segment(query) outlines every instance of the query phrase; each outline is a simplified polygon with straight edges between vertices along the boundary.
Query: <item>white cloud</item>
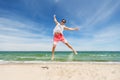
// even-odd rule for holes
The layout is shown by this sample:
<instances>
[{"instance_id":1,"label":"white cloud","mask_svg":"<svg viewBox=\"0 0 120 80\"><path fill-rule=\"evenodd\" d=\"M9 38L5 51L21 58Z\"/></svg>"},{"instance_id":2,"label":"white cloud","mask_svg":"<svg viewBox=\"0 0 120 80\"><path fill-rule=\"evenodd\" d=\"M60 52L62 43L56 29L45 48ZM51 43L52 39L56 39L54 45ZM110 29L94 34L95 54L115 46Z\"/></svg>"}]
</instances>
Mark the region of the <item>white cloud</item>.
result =
<instances>
[{"instance_id":1,"label":"white cloud","mask_svg":"<svg viewBox=\"0 0 120 80\"><path fill-rule=\"evenodd\" d=\"M117 1L114 4L110 4L113 3L112 0L111 1L108 0L108 1L104 1L104 3L103 4L101 4L101 7L98 8L98 10L96 10L96 12L93 14L93 16L90 16L87 18L87 22L84 23L84 27L94 27L94 25L102 21L102 22L108 20L115 11L116 9L119 8L120 5L120 1ZM88 12L89 13L89 12ZM91 14L92 15L92 14Z\"/></svg>"},{"instance_id":2,"label":"white cloud","mask_svg":"<svg viewBox=\"0 0 120 80\"><path fill-rule=\"evenodd\" d=\"M31 21L29 21L29 22L25 20L19 21L11 19L3 18L1 16L0 21L0 31L1 29L0 34L5 35L14 36L18 37L16 36L21 37L19 36L24 37L37 37L35 38L40 37L38 38L43 37L43 34L44 36L47 32L45 31L48 29L44 29L44 26Z\"/></svg>"},{"instance_id":3,"label":"white cloud","mask_svg":"<svg viewBox=\"0 0 120 80\"><path fill-rule=\"evenodd\" d=\"M43 26L37 25L34 23L33 25L33 22L25 23L24 21L22 22L10 19L4 18L0 18L0 46L1 44L0 49L1 51L6 50L24 50L22 51L27 50L50 50L51 48L49 47L51 42L52 42L52 41L51 37L47 36L46 37L46 32L43 31ZM38 27L39 26L41 27Z\"/></svg>"},{"instance_id":4,"label":"white cloud","mask_svg":"<svg viewBox=\"0 0 120 80\"><path fill-rule=\"evenodd\" d=\"M49 44L51 43L33 43L35 44L31 43L32 44L28 43L30 44L20 43L22 44L18 43L1 43L2 47L0 47L0 50L5 51L51 51L51 47L53 47Z\"/></svg>"},{"instance_id":5,"label":"white cloud","mask_svg":"<svg viewBox=\"0 0 120 80\"><path fill-rule=\"evenodd\" d=\"M48 37L44 37L41 39L37 38L39 39L30 38L16 37L17 36L13 37L15 36L10 36L0 35L1 40L0 41L0 46L1 44L0 49L0 50L4 51L2 50L11 50L9 51L15 50L19 51L20 50L25 51L23 50L27 51L25 50L31 50L29 51L33 50L37 50L39 51L46 50L50 50L51 48L52 39Z\"/></svg>"},{"instance_id":6,"label":"white cloud","mask_svg":"<svg viewBox=\"0 0 120 80\"><path fill-rule=\"evenodd\" d=\"M12 19L1 17L0 18L0 29L3 28L7 28L11 29L9 28L22 30L31 31L29 30L37 31L41 31L42 30L44 26L36 23L35 22L24 19L22 19L22 21ZM39 27L38 28L38 26L39 26Z\"/></svg>"}]
</instances>

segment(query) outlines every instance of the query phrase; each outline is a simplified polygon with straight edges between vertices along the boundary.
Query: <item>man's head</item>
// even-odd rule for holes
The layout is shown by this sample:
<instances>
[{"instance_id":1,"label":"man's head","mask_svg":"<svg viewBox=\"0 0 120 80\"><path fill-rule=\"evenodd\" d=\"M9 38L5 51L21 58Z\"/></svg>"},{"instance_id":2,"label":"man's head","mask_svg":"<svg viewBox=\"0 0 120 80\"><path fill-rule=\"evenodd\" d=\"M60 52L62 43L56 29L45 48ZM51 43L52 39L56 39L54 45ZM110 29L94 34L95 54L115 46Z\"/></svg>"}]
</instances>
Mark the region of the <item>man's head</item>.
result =
<instances>
[{"instance_id":1,"label":"man's head","mask_svg":"<svg viewBox=\"0 0 120 80\"><path fill-rule=\"evenodd\" d=\"M66 22L65 18L64 20L63 18L61 21L61 24L65 24Z\"/></svg>"}]
</instances>

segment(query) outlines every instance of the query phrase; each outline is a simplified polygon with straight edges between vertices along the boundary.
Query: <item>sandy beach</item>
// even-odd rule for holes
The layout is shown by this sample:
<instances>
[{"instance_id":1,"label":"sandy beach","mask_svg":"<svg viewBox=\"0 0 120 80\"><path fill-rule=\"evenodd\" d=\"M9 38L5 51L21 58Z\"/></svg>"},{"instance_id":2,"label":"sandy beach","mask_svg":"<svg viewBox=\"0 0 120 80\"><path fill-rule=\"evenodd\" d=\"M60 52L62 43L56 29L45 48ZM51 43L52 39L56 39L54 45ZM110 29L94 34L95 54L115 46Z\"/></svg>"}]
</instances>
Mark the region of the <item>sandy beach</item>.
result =
<instances>
[{"instance_id":1,"label":"sandy beach","mask_svg":"<svg viewBox=\"0 0 120 80\"><path fill-rule=\"evenodd\" d=\"M39 63L14 63L4 64L0 64L0 80L120 80L120 63L109 63L105 62L101 63L97 62L98 63L90 62L66 62L48 62L42 63L43 62Z\"/></svg>"}]
</instances>

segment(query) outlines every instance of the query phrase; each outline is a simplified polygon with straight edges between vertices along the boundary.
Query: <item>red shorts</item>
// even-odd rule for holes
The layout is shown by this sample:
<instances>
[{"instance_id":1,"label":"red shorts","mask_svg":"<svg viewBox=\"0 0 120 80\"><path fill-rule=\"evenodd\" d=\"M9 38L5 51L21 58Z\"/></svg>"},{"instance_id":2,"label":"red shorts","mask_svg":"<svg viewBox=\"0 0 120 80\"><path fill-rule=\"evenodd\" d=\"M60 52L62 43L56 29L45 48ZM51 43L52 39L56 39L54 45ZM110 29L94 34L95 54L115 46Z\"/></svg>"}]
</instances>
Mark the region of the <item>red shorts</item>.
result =
<instances>
[{"instance_id":1,"label":"red shorts","mask_svg":"<svg viewBox=\"0 0 120 80\"><path fill-rule=\"evenodd\" d=\"M54 44L56 44L60 41L64 42L62 43L67 43L67 41L64 37L62 33L55 33L54 36Z\"/></svg>"}]
</instances>

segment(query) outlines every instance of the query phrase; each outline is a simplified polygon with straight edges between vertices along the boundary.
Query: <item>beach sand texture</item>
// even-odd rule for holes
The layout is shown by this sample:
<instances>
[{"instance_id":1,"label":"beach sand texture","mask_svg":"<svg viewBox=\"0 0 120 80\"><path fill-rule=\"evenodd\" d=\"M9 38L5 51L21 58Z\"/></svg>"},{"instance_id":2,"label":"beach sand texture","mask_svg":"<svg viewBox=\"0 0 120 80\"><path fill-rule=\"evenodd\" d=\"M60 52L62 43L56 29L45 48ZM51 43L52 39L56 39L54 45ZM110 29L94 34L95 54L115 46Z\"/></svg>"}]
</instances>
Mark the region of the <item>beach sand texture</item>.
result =
<instances>
[{"instance_id":1,"label":"beach sand texture","mask_svg":"<svg viewBox=\"0 0 120 80\"><path fill-rule=\"evenodd\" d=\"M47 63L37 63L31 64L33 63L28 64L22 63L24 64L0 64L0 80L120 80L120 63L106 63L108 62L102 63L92 63L86 62L70 63L66 63L62 62L62 63L57 62L51 63L49 62L45 62Z\"/></svg>"}]
</instances>

